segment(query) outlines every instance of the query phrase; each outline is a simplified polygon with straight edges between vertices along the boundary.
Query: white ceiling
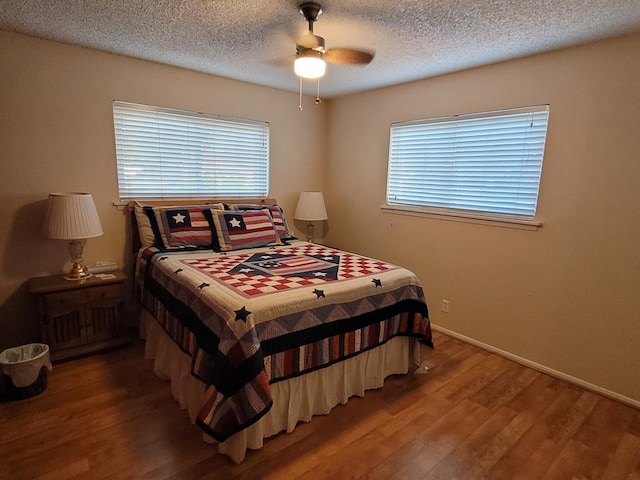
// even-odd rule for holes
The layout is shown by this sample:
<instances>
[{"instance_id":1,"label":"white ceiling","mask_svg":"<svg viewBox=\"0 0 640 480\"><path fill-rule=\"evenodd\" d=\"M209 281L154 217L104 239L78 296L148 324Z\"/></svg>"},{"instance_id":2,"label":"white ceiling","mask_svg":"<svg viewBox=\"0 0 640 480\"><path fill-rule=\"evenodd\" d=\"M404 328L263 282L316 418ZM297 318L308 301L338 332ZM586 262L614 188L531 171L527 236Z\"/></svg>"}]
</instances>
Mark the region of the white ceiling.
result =
<instances>
[{"instance_id":1,"label":"white ceiling","mask_svg":"<svg viewBox=\"0 0 640 480\"><path fill-rule=\"evenodd\" d=\"M324 37L328 48L337 47L370 49L376 52L373 62L366 66L329 65L321 84L321 96L329 98L451 72L640 30L640 0L321 0L323 12L315 26L315 33ZM293 73L291 59L295 51L295 38L308 27L298 9L300 0L0 0L0 29L97 49L297 92L299 82ZM307 80L305 90L314 95L315 84Z\"/></svg>"}]
</instances>

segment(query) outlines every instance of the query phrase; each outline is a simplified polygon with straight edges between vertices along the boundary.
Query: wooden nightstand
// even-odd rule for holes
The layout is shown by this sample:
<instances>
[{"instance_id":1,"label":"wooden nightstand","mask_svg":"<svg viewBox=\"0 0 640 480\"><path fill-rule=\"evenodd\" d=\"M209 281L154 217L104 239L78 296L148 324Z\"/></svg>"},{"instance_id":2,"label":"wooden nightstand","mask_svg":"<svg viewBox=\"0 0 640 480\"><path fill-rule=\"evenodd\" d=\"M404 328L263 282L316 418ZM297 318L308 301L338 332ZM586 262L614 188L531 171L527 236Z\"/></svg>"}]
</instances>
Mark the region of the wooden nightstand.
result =
<instances>
[{"instance_id":1,"label":"wooden nightstand","mask_svg":"<svg viewBox=\"0 0 640 480\"><path fill-rule=\"evenodd\" d=\"M29 279L29 291L37 297L42 342L49 345L51 360L58 361L91 353L108 348L126 344L131 341L131 336L127 336L124 327L123 302L123 284L127 277L120 271L110 272L116 277L103 280L95 276L79 281L67 281L60 275L33 278Z\"/></svg>"}]
</instances>

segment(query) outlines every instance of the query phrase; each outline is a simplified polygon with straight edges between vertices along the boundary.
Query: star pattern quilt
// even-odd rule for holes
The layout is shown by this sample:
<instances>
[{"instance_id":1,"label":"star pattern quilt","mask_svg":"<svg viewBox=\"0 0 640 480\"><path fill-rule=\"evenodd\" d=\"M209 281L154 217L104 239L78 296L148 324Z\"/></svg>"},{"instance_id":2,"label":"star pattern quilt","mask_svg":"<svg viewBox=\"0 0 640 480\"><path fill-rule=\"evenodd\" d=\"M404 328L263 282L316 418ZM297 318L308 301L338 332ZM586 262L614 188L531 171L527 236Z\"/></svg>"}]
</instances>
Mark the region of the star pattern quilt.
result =
<instances>
[{"instance_id":1,"label":"star pattern quilt","mask_svg":"<svg viewBox=\"0 0 640 480\"><path fill-rule=\"evenodd\" d=\"M430 325L423 291L415 275L406 269L378 260L306 242L293 241L286 245L218 253L208 250L168 252L149 247L140 253L137 266L137 285L140 303L154 316L177 345L192 357L192 374L207 385L206 400L197 418L198 425L216 440L223 441L260 419L272 406L269 384L328 366L382 344L398 335L417 338L425 344L432 346Z\"/></svg>"}]
</instances>

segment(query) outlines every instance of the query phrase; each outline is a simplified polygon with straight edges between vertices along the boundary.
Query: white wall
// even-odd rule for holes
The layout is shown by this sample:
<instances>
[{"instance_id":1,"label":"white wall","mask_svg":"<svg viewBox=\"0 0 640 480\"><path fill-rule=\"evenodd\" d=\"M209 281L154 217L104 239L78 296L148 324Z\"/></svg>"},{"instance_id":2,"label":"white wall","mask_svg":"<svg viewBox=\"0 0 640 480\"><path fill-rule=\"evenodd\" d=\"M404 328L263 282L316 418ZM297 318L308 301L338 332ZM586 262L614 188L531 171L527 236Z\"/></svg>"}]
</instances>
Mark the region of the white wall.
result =
<instances>
[{"instance_id":1,"label":"white wall","mask_svg":"<svg viewBox=\"0 0 640 480\"><path fill-rule=\"evenodd\" d=\"M327 240L331 245L375 256L413 269L425 286L432 323L636 401L640 401L640 221L640 34L638 34L338 99L329 104L326 192L329 221ZM385 200L389 129L391 122L550 103L550 117L537 217L545 224L537 232L383 213L379 208ZM450 300L450 314L440 312L441 298Z\"/></svg>"},{"instance_id":2,"label":"white wall","mask_svg":"<svg viewBox=\"0 0 640 480\"><path fill-rule=\"evenodd\" d=\"M127 217L111 205L118 197L112 111L112 100L121 100L271 122L271 181L270 196L279 199L291 224L299 190L322 190L324 174L326 105L299 111L297 95L268 88L134 59L37 39L8 32L0 32L0 113L0 287L0 349L39 339L35 307L26 287L28 277L58 273L69 256L65 242L42 238L40 231L48 192L58 191L87 191L93 194L105 233L102 237L88 240L85 252L85 261L114 260L128 269L131 263Z\"/></svg>"}]
</instances>

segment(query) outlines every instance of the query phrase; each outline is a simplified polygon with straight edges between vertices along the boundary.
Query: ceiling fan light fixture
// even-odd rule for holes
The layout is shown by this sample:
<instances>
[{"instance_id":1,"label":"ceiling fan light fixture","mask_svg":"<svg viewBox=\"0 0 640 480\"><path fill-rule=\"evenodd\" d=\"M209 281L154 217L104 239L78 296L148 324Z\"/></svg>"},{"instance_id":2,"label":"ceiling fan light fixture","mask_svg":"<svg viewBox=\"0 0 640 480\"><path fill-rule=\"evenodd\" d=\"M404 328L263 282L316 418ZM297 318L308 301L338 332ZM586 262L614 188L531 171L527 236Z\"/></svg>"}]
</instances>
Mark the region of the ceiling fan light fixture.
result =
<instances>
[{"instance_id":1,"label":"ceiling fan light fixture","mask_svg":"<svg viewBox=\"0 0 640 480\"><path fill-rule=\"evenodd\" d=\"M316 79L324 76L326 69L326 63L319 55L314 53L313 55L299 55L294 62L294 73L300 77L308 79Z\"/></svg>"}]
</instances>

